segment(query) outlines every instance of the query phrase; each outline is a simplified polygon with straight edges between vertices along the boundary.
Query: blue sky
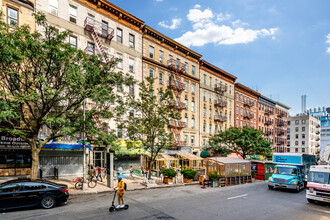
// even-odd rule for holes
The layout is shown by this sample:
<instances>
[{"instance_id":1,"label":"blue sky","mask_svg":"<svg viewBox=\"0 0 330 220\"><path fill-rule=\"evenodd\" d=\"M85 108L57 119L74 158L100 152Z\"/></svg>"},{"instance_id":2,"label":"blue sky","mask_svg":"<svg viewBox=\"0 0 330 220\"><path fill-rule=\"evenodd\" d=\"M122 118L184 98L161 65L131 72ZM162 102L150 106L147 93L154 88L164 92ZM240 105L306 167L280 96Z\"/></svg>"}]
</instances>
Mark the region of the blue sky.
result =
<instances>
[{"instance_id":1,"label":"blue sky","mask_svg":"<svg viewBox=\"0 0 330 220\"><path fill-rule=\"evenodd\" d=\"M314 107L330 106L330 12L330 0L324 0L145 0L141 1L131 0L112 0L111 2L146 22L145 23L171 38L176 40L193 50L203 55L203 59L221 68L238 77L238 82L258 91L264 95L281 102L291 107L290 113L295 114L301 111L301 95L307 94L307 108Z\"/></svg>"}]
</instances>

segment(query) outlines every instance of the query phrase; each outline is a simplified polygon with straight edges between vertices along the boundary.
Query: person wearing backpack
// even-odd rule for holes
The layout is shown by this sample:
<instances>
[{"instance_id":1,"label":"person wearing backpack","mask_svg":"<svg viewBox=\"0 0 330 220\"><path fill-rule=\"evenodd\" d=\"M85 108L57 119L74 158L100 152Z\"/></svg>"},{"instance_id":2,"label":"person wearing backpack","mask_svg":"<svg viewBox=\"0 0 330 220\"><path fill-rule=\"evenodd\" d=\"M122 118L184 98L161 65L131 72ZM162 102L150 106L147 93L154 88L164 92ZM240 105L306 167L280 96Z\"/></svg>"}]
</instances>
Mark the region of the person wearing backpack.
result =
<instances>
[{"instance_id":1,"label":"person wearing backpack","mask_svg":"<svg viewBox=\"0 0 330 220\"><path fill-rule=\"evenodd\" d=\"M117 208L123 208L125 207L124 202L124 194L127 189L127 186L122 179L122 177L119 177L118 180L117 189L116 187L118 198L118 204Z\"/></svg>"}]
</instances>

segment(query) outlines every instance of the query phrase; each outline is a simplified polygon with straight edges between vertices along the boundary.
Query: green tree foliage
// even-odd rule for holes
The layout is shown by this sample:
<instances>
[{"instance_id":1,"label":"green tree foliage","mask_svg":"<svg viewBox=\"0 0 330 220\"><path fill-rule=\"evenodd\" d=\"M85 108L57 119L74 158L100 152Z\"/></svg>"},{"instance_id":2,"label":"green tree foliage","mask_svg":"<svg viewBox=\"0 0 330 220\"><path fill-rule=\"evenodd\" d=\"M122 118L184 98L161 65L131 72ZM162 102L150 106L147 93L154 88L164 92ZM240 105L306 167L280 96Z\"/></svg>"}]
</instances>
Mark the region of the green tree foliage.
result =
<instances>
[{"instance_id":1,"label":"green tree foliage","mask_svg":"<svg viewBox=\"0 0 330 220\"><path fill-rule=\"evenodd\" d=\"M253 128L245 127L241 128L231 127L225 131L222 131L214 136L210 140L210 146L215 152L219 152L221 154L227 154L231 152L236 153L240 155L245 159L247 155L258 154L268 156L272 151L271 143L265 140L263 136L263 132L259 130Z\"/></svg>"},{"instance_id":2,"label":"green tree foliage","mask_svg":"<svg viewBox=\"0 0 330 220\"><path fill-rule=\"evenodd\" d=\"M174 112L175 104L171 101L173 97L171 90L155 89L154 86L154 79L149 77L139 84L139 97L135 97L134 95L130 95L123 106L123 111L128 113L126 119L122 120L122 119L117 120L120 128L122 128L124 133L129 139L127 142L128 147L138 147L136 143L141 143L143 148L150 154L147 167L150 169L154 163L157 156L162 150L173 147L172 136L168 131L168 127L172 118L180 118L178 114Z\"/></svg>"},{"instance_id":3,"label":"green tree foliage","mask_svg":"<svg viewBox=\"0 0 330 220\"><path fill-rule=\"evenodd\" d=\"M181 169L181 174L185 177L183 178L194 179L195 175L196 177L197 171L190 169L183 169L182 171Z\"/></svg>"},{"instance_id":4,"label":"green tree foliage","mask_svg":"<svg viewBox=\"0 0 330 220\"><path fill-rule=\"evenodd\" d=\"M6 132L17 135L24 139L32 148L32 179L36 179L39 160L39 153L42 147L50 140L58 136L65 135L75 136L80 134L84 123L90 136L97 137L98 144L112 145L117 138L112 132L104 133L94 119L99 118L108 119L114 117L113 105L120 100L112 89L118 84L131 84L133 79L125 76L120 72L113 72L114 61L107 65L100 56L88 56L82 51L72 47L68 42L69 31L59 32L55 27L48 25L43 14L39 13L35 15L37 24L42 27L43 33L36 32L31 33L29 27L25 26L17 27L11 27L1 20L0 25L0 132ZM93 104L87 104L86 123L82 119L82 104L84 99ZM46 139L41 140L37 137L44 131L48 135Z\"/></svg>"}]
</instances>

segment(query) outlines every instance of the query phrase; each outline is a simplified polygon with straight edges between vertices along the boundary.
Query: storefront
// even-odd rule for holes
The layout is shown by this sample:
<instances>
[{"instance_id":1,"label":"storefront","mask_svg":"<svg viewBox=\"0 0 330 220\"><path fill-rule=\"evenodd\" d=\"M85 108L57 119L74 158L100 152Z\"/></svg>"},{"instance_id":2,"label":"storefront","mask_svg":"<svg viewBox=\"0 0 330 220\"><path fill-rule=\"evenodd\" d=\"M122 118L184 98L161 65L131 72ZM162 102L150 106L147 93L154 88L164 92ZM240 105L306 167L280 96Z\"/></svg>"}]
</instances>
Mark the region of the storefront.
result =
<instances>
[{"instance_id":1,"label":"storefront","mask_svg":"<svg viewBox=\"0 0 330 220\"><path fill-rule=\"evenodd\" d=\"M5 133L0 133L0 176L9 176L30 175L31 173L31 148L22 138Z\"/></svg>"}]
</instances>

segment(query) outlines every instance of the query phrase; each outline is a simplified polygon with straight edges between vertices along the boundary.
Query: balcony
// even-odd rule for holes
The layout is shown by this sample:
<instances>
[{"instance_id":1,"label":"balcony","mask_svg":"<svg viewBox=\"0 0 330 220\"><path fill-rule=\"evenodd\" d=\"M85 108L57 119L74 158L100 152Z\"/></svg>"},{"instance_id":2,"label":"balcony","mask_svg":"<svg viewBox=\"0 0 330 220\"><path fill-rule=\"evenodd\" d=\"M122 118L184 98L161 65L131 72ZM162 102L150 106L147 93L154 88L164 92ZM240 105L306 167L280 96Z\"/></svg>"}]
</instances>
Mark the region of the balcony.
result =
<instances>
[{"instance_id":1,"label":"balcony","mask_svg":"<svg viewBox=\"0 0 330 220\"><path fill-rule=\"evenodd\" d=\"M286 143L283 141L279 141L281 142L277 142L277 145L284 145Z\"/></svg>"},{"instance_id":2,"label":"balcony","mask_svg":"<svg viewBox=\"0 0 330 220\"><path fill-rule=\"evenodd\" d=\"M277 136L283 136L285 134L284 131L278 131L277 134Z\"/></svg>"},{"instance_id":3,"label":"balcony","mask_svg":"<svg viewBox=\"0 0 330 220\"><path fill-rule=\"evenodd\" d=\"M251 119L253 119L253 115L251 114L244 114L244 118Z\"/></svg>"},{"instance_id":4,"label":"balcony","mask_svg":"<svg viewBox=\"0 0 330 220\"><path fill-rule=\"evenodd\" d=\"M84 29L89 32L94 32L99 36L105 38L110 41L111 41L114 36L114 29L110 28L106 23L102 23L94 20L93 18L87 17L84 22Z\"/></svg>"},{"instance_id":5,"label":"balcony","mask_svg":"<svg viewBox=\"0 0 330 220\"><path fill-rule=\"evenodd\" d=\"M253 102L249 101L244 101L244 106L252 107L253 106Z\"/></svg>"},{"instance_id":6,"label":"balcony","mask_svg":"<svg viewBox=\"0 0 330 220\"><path fill-rule=\"evenodd\" d=\"M319 123L317 126L316 124L316 128L320 128L320 127Z\"/></svg>"},{"instance_id":7,"label":"balcony","mask_svg":"<svg viewBox=\"0 0 330 220\"><path fill-rule=\"evenodd\" d=\"M95 48L95 44L94 47L87 46L84 50L85 53L90 56L94 55L98 55L102 56L104 62L108 62L106 61L104 56L106 55L108 60L111 60L115 57L107 53L103 53L99 50Z\"/></svg>"},{"instance_id":8,"label":"balcony","mask_svg":"<svg viewBox=\"0 0 330 220\"><path fill-rule=\"evenodd\" d=\"M177 110L182 110L186 109L185 103L184 103L180 101L176 101L178 102L173 102L173 103L176 107Z\"/></svg>"},{"instance_id":9,"label":"balcony","mask_svg":"<svg viewBox=\"0 0 330 220\"><path fill-rule=\"evenodd\" d=\"M316 141L320 141L320 138L318 137L314 140Z\"/></svg>"},{"instance_id":10,"label":"balcony","mask_svg":"<svg viewBox=\"0 0 330 220\"><path fill-rule=\"evenodd\" d=\"M172 58L171 60L168 60L167 64L169 69L175 72L182 73L186 73L185 64L180 62L180 63L175 62Z\"/></svg>"},{"instance_id":11,"label":"balcony","mask_svg":"<svg viewBox=\"0 0 330 220\"><path fill-rule=\"evenodd\" d=\"M182 92L185 88L185 84L181 82L177 81L175 82L174 80L170 80L168 87L168 89L180 91L178 92Z\"/></svg>"},{"instance_id":12,"label":"balcony","mask_svg":"<svg viewBox=\"0 0 330 220\"><path fill-rule=\"evenodd\" d=\"M320 147L320 144L316 144L315 148L316 146L317 148Z\"/></svg>"},{"instance_id":13,"label":"balcony","mask_svg":"<svg viewBox=\"0 0 330 220\"><path fill-rule=\"evenodd\" d=\"M219 107L222 108L227 106L227 102L225 101L219 100L221 101L216 101L214 105L215 107Z\"/></svg>"},{"instance_id":14,"label":"balcony","mask_svg":"<svg viewBox=\"0 0 330 220\"><path fill-rule=\"evenodd\" d=\"M168 127L180 129L185 128L185 122L180 121L176 120L172 120L174 119L170 120L170 125Z\"/></svg>"},{"instance_id":15,"label":"balcony","mask_svg":"<svg viewBox=\"0 0 330 220\"><path fill-rule=\"evenodd\" d=\"M272 125L272 122L270 121L266 121L264 124L267 126Z\"/></svg>"},{"instance_id":16,"label":"balcony","mask_svg":"<svg viewBox=\"0 0 330 220\"><path fill-rule=\"evenodd\" d=\"M223 85L219 86L216 86L215 88L215 92L220 93L218 94L222 94L228 90L224 87L226 86L221 86Z\"/></svg>"},{"instance_id":17,"label":"balcony","mask_svg":"<svg viewBox=\"0 0 330 220\"><path fill-rule=\"evenodd\" d=\"M269 131L264 134L267 136L271 136L272 134L273 133Z\"/></svg>"},{"instance_id":18,"label":"balcony","mask_svg":"<svg viewBox=\"0 0 330 220\"><path fill-rule=\"evenodd\" d=\"M227 118L222 116L223 115L217 116L217 114L214 118L214 121L217 122L221 122L222 123L227 121Z\"/></svg>"},{"instance_id":19,"label":"balcony","mask_svg":"<svg viewBox=\"0 0 330 220\"><path fill-rule=\"evenodd\" d=\"M263 113L266 115L272 115L273 114L271 110L267 110Z\"/></svg>"},{"instance_id":20,"label":"balcony","mask_svg":"<svg viewBox=\"0 0 330 220\"><path fill-rule=\"evenodd\" d=\"M320 131L316 131L316 134L319 135L320 133Z\"/></svg>"},{"instance_id":21,"label":"balcony","mask_svg":"<svg viewBox=\"0 0 330 220\"><path fill-rule=\"evenodd\" d=\"M284 113L281 113L276 116L279 118L283 118L285 116Z\"/></svg>"},{"instance_id":22,"label":"balcony","mask_svg":"<svg viewBox=\"0 0 330 220\"><path fill-rule=\"evenodd\" d=\"M285 126L285 125L284 121L279 121L277 124L277 126L281 127Z\"/></svg>"}]
</instances>

